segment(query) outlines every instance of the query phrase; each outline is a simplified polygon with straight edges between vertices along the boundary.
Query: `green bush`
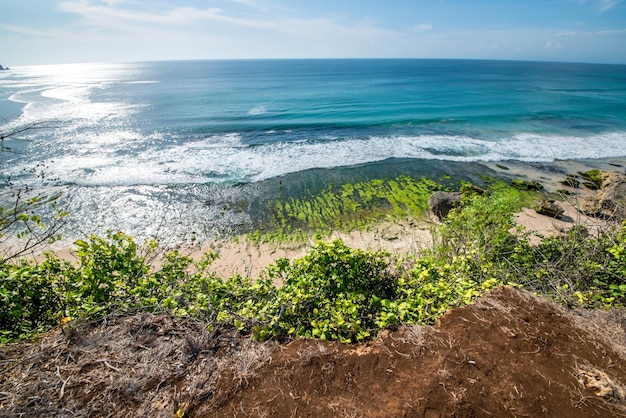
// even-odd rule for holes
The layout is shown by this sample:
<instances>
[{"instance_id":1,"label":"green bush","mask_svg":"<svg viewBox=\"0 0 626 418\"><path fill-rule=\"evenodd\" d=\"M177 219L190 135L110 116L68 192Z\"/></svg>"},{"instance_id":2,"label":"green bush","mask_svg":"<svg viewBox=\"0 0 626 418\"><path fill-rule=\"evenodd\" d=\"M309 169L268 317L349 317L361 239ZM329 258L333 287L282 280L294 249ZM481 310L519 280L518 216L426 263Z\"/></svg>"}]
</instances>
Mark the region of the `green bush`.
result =
<instances>
[{"instance_id":1,"label":"green bush","mask_svg":"<svg viewBox=\"0 0 626 418\"><path fill-rule=\"evenodd\" d=\"M68 293L83 301L92 304L94 308L105 306L117 300L124 300L138 283L139 279L149 273L149 268L146 264L145 257L139 254L139 247L132 237L128 236L121 232L114 233L108 232L105 238L91 235L88 241L79 240L75 242L77 248L76 252L80 268L74 270L75 277L71 278L66 284Z\"/></svg>"},{"instance_id":2,"label":"green bush","mask_svg":"<svg viewBox=\"0 0 626 418\"><path fill-rule=\"evenodd\" d=\"M514 218L514 213L521 209L524 197L524 193L511 188L507 188L500 184L495 186L491 194L472 194L465 197L463 207L451 210L441 226L432 231L436 243L431 252L437 259L450 260L460 256L469 258L477 264L507 257L511 254L518 243L527 238L516 224Z\"/></svg>"},{"instance_id":3,"label":"green bush","mask_svg":"<svg viewBox=\"0 0 626 418\"><path fill-rule=\"evenodd\" d=\"M258 280L236 276L224 280L209 271L216 254L210 253L196 261L176 251L164 255L157 269L148 262L159 250L151 240L141 245L123 233L109 233L104 237L93 236L76 242L77 262L72 264L49 254L41 263L0 263L0 339L5 342L44 331L69 318L98 318L113 312L126 312L134 310L167 311L176 315L198 317L210 323L231 326L259 340L269 339L314 338L352 342L367 340L381 329L412 323L431 323L448 309L466 304L494 285L511 284L542 293L568 305L589 306L612 306L626 304L626 224L606 229L594 236L583 227L576 227L558 237L536 237L540 243L531 245L531 235L515 225L514 214L529 200L529 192L494 183L487 194L472 189L464 194L463 206L452 211L442 225L435 228L433 246L402 261L384 252L352 249L339 240L326 243L319 241L306 256L292 261L282 259L269 266ZM343 193L355 195L357 189L346 186Z\"/></svg>"},{"instance_id":4,"label":"green bush","mask_svg":"<svg viewBox=\"0 0 626 418\"><path fill-rule=\"evenodd\" d=\"M262 340L272 337L315 338L348 342L361 341L375 335L377 330L408 323L430 323L448 309L468 303L483 291L500 283L494 279L483 283L468 278L466 260L458 256L452 264L445 264L431 257L419 258L411 270L392 269L390 254L383 252L368 252L348 247L339 239L328 243L319 243L305 256L292 262L284 259L268 267L266 280L255 283L260 288L273 290L248 294L249 299L242 304L229 306L236 312L230 316L225 313L219 318L226 321L238 318L241 330L250 330L256 339ZM271 280L284 282L283 286L276 288L271 285Z\"/></svg>"},{"instance_id":5,"label":"green bush","mask_svg":"<svg viewBox=\"0 0 626 418\"><path fill-rule=\"evenodd\" d=\"M339 240L328 243L319 243L304 257L295 261L281 260L268 270L268 278L284 280L284 285L278 289L276 307L279 311L273 322L269 324L278 334L299 337L329 339L347 341L359 341L369 337L370 331L376 327L375 322L383 299L392 299L396 297L398 283L389 270L388 254L383 252L367 252L350 248Z\"/></svg>"},{"instance_id":6,"label":"green bush","mask_svg":"<svg viewBox=\"0 0 626 418\"><path fill-rule=\"evenodd\" d=\"M180 315L200 315L209 308L209 300L205 295L223 282L213 274L206 274L205 270L215 258L215 254L208 254L201 260L196 262L175 252L165 255L160 270L153 273L145 258L157 249L153 241L140 246L129 236L119 233L109 233L104 237L90 236L88 241L79 240L75 244L78 263L72 264L49 254L42 263L0 264L0 330L7 339L30 335L35 332L47 329L63 318L93 318L113 312L122 312L132 309L157 310L167 310Z\"/></svg>"},{"instance_id":7,"label":"green bush","mask_svg":"<svg viewBox=\"0 0 626 418\"><path fill-rule=\"evenodd\" d=\"M575 226L561 236L543 238L540 244L533 246L527 244L516 248L515 252L506 260L511 271L515 273L515 280L528 288L552 296L559 301L568 305L598 306L623 305L626 301L626 225L620 227L607 227L594 237L584 226Z\"/></svg>"},{"instance_id":8,"label":"green bush","mask_svg":"<svg viewBox=\"0 0 626 418\"><path fill-rule=\"evenodd\" d=\"M29 336L34 333L47 330L61 318L60 309L61 305L60 294L57 288L54 277L47 268L45 264L38 265L31 263L23 262L17 265L7 264L0 265L0 341L5 341L22 336Z\"/></svg>"}]
</instances>

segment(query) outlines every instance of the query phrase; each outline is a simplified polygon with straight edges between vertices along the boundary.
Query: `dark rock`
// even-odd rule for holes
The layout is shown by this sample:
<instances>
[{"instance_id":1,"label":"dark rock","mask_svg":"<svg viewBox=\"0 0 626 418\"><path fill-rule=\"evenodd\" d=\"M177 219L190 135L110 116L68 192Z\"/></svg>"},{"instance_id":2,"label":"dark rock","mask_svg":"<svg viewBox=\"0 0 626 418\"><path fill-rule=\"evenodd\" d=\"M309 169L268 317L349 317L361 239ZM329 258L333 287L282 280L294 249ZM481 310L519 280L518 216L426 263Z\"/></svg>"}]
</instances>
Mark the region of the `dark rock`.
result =
<instances>
[{"instance_id":1,"label":"dark rock","mask_svg":"<svg viewBox=\"0 0 626 418\"><path fill-rule=\"evenodd\" d=\"M563 189L559 189L558 188L557 193L561 194L565 196L572 196L576 194L576 193L570 190Z\"/></svg>"},{"instance_id":2,"label":"dark rock","mask_svg":"<svg viewBox=\"0 0 626 418\"><path fill-rule=\"evenodd\" d=\"M599 190L600 188L595 182L589 181L583 181L582 185L592 190Z\"/></svg>"},{"instance_id":3,"label":"dark rock","mask_svg":"<svg viewBox=\"0 0 626 418\"><path fill-rule=\"evenodd\" d=\"M431 211L436 216L441 220L447 216L451 209L455 208L460 206L461 202L461 193L457 192L445 192L439 191L432 194L428 200L428 204Z\"/></svg>"},{"instance_id":4,"label":"dark rock","mask_svg":"<svg viewBox=\"0 0 626 418\"><path fill-rule=\"evenodd\" d=\"M585 180L582 184L593 190L597 190L603 187L604 179L607 173L598 169L594 169L585 172L581 172L577 173Z\"/></svg>"},{"instance_id":5,"label":"dark rock","mask_svg":"<svg viewBox=\"0 0 626 418\"><path fill-rule=\"evenodd\" d=\"M498 164L496 164L496 168L497 167L503 170L510 170L510 168L504 165Z\"/></svg>"},{"instance_id":6,"label":"dark rock","mask_svg":"<svg viewBox=\"0 0 626 418\"><path fill-rule=\"evenodd\" d=\"M547 216L554 218L560 218L564 213L564 209L559 205L552 200L542 200L540 203L540 207L536 211L537 213L542 215Z\"/></svg>"},{"instance_id":7,"label":"dark rock","mask_svg":"<svg viewBox=\"0 0 626 418\"><path fill-rule=\"evenodd\" d=\"M460 192L462 196L481 195L481 196L489 193L488 191L472 183L465 183L460 187Z\"/></svg>"},{"instance_id":8,"label":"dark rock","mask_svg":"<svg viewBox=\"0 0 626 418\"><path fill-rule=\"evenodd\" d=\"M519 179L514 179L516 180L512 180L511 185L513 187L521 190L534 191L540 191L544 188L542 184L536 181L527 181Z\"/></svg>"},{"instance_id":9,"label":"dark rock","mask_svg":"<svg viewBox=\"0 0 626 418\"><path fill-rule=\"evenodd\" d=\"M572 175L568 175L565 180L561 182L562 185L573 188L580 188L580 183L578 179L574 176Z\"/></svg>"}]
</instances>

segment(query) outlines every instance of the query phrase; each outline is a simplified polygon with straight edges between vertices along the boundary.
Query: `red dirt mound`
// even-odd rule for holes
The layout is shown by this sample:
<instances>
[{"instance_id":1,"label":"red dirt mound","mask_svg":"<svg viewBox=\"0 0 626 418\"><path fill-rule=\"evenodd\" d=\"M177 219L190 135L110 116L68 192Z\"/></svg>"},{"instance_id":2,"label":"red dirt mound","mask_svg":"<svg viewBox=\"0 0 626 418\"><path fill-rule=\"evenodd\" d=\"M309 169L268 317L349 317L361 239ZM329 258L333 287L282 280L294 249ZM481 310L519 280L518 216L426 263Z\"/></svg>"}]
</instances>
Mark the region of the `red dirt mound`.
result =
<instances>
[{"instance_id":1,"label":"red dirt mound","mask_svg":"<svg viewBox=\"0 0 626 418\"><path fill-rule=\"evenodd\" d=\"M439 417L516 417L527 416L602 417L626 416L626 367L624 328L626 315L620 311L577 314L558 307L528 293L510 288L497 288L468 307L449 311L434 328L414 326L386 333L369 345L355 346L311 340L298 340L286 345L254 343L232 334L206 332L200 324L166 316L141 315L113 318L103 322L54 331L36 345L0 348L0 416L72 416L221 417L228 416L307 417L376 416Z\"/></svg>"}]
</instances>

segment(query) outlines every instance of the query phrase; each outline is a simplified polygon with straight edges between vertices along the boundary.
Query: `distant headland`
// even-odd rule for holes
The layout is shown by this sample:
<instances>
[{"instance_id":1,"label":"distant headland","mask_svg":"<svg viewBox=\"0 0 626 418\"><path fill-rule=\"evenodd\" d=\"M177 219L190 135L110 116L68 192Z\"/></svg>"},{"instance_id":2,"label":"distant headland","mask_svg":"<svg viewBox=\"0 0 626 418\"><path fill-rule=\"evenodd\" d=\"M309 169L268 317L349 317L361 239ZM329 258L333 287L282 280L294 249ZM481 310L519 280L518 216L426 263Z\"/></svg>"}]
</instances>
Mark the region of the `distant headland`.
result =
<instances>
[{"instance_id":1,"label":"distant headland","mask_svg":"<svg viewBox=\"0 0 626 418\"><path fill-rule=\"evenodd\" d=\"M1 64L0 66L0 71L4 70L8 70L11 68L7 67L3 67Z\"/></svg>"}]
</instances>

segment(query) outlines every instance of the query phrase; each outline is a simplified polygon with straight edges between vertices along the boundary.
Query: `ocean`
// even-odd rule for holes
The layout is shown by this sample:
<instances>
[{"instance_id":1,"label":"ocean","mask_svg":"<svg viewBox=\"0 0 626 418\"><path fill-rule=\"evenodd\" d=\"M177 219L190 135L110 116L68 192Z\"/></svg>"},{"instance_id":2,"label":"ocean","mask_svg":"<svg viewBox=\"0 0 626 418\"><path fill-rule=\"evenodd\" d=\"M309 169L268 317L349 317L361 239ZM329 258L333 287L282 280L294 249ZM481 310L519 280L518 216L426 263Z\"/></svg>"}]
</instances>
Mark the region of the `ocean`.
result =
<instances>
[{"instance_id":1,"label":"ocean","mask_svg":"<svg viewBox=\"0 0 626 418\"><path fill-rule=\"evenodd\" d=\"M626 156L626 66L611 65L526 62L454 60L269 60L185 61L16 67L0 73L0 118L3 131L33 123L43 123L3 143L12 150L0 153L1 177L48 193L63 192L62 202L71 215L74 236L116 228L140 237L164 236L180 238L238 232L253 226L264 200L323 187L333 181L391 176L404 172L416 175L438 174L451 170L463 171L468 162L507 161L546 162L561 159L590 159Z\"/></svg>"}]
</instances>

